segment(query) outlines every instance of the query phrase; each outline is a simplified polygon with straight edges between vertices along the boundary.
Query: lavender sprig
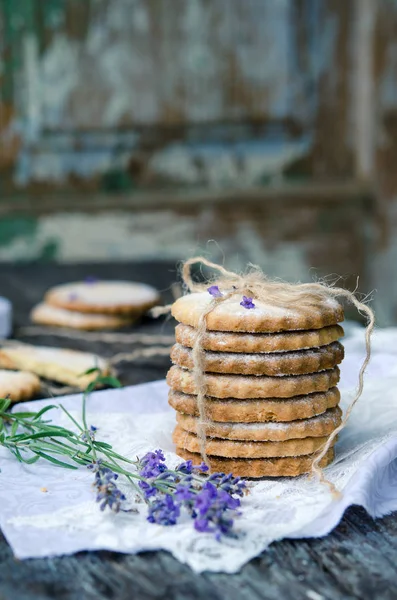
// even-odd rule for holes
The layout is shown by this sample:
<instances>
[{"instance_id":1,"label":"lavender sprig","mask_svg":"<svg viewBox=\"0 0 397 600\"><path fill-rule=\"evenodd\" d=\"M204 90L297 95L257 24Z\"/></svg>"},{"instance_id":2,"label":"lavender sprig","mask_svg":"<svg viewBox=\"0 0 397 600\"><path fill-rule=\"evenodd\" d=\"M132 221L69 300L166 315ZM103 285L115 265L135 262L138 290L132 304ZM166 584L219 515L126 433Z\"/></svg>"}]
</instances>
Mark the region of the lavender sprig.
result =
<instances>
[{"instance_id":1,"label":"lavender sprig","mask_svg":"<svg viewBox=\"0 0 397 600\"><path fill-rule=\"evenodd\" d=\"M182 462L174 469L169 469L162 450L155 450L134 461L115 452L111 445L97 439L98 428L87 424L86 405L87 397L99 382L120 387L117 379L102 376L98 368L88 372L98 371L96 379L90 383L83 395L82 406L82 423L78 422L63 406L48 406L37 412L8 413L11 404L9 400L0 400L0 444L8 449L21 463L32 464L41 458L59 467L74 469L84 465L94 473L94 487L96 491L96 498L101 510L109 509L115 513L126 510L126 496L118 487L119 474L133 487L138 499L148 505L148 522L166 526L176 525L184 516L191 517L196 531L213 533L218 540L224 535L233 535L234 518L239 515L240 499L247 490L244 480L222 473L208 474L208 468L204 463L195 467L190 460ZM60 407L77 428L76 432L53 424L45 418L47 412Z\"/></svg>"},{"instance_id":2,"label":"lavender sprig","mask_svg":"<svg viewBox=\"0 0 397 600\"><path fill-rule=\"evenodd\" d=\"M140 481L139 486L144 491L145 497L149 504L149 511L148 518L149 522L167 526L176 524L180 516L185 513L193 519L195 529L200 532L213 533L218 540L224 535L234 535L233 528L235 516L239 515L240 499L246 491L246 483L230 474L218 473L199 477L198 473L208 472L208 467L203 463L198 466L193 466L192 461L183 462L174 470L168 470L163 453L159 450L145 455L139 462L139 473L146 478Z\"/></svg>"},{"instance_id":3,"label":"lavender sprig","mask_svg":"<svg viewBox=\"0 0 397 600\"><path fill-rule=\"evenodd\" d=\"M97 491L96 501L101 503L100 506L101 511L108 507L115 512L119 512L121 508L121 503L126 500L126 496L119 490L116 484L116 480L118 479L118 474L113 472L111 469L103 465L102 459L98 459L96 463L92 463L86 467L90 469L95 473L94 487L95 487Z\"/></svg>"}]
</instances>

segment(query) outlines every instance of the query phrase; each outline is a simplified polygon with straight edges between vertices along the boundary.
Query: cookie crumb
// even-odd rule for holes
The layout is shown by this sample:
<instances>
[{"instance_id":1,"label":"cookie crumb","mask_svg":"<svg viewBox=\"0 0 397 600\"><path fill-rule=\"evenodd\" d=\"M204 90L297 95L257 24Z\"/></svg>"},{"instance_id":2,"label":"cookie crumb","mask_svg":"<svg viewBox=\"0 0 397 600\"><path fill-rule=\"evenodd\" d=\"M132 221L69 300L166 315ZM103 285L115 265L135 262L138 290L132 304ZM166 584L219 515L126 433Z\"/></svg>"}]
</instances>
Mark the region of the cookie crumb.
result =
<instances>
[{"instance_id":1,"label":"cookie crumb","mask_svg":"<svg viewBox=\"0 0 397 600\"><path fill-rule=\"evenodd\" d=\"M40 490L41 492L46 493L48 492L48 489L46 487L42 487Z\"/></svg>"}]
</instances>

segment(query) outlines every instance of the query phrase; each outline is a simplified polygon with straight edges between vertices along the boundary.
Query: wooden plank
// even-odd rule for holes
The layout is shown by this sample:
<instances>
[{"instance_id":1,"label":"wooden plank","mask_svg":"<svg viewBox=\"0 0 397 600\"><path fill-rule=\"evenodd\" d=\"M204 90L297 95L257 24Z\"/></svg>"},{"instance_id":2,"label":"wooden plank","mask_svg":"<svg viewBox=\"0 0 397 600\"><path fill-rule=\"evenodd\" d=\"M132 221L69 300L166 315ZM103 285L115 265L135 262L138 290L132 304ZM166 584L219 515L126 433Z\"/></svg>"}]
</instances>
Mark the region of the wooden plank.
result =
<instances>
[{"instance_id":1,"label":"wooden plank","mask_svg":"<svg viewBox=\"0 0 397 600\"><path fill-rule=\"evenodd\" d=\"M320 63L320 75L318 81L318 102L316 107L315 116L314 142L312 150L310 171L313 176L328 178L332 177L337 178L349 176L354 172L354 155L349 134L350 130L351 104L351 70L353 58L352 54L354 34L354 3L341 0L326 0L322 5L320 20L321 43L317 59Z\"/></svg>"},{"instance_id":2,"label":"wooden plank","mask_svg":"<svg viewBox=\"0 0 397 600\"><path fill-rule=\"evenodd\" d=\"M373 190L366 184L360 184L354 181L324 184L320 182L306 183L288 183L277 186L253 187L246 189L229 189L211 190L206 188L192 189L178 189L160 192L155 190L123 194L88 194L70 193L66 194L38 193L27 196L23 194L13 194L7 197L0 198L0 214L46 214L65 210L94 211L109 209L115 210L134 209L184 209L212 207L223 205L229 206L238 205L261 204L270 207L276 203L285 203L295 205L302 203L317 206L328 204L334 205L346 202L363 208L364 212L373 212L374 200Z\"/></svg>"}]
</instances>

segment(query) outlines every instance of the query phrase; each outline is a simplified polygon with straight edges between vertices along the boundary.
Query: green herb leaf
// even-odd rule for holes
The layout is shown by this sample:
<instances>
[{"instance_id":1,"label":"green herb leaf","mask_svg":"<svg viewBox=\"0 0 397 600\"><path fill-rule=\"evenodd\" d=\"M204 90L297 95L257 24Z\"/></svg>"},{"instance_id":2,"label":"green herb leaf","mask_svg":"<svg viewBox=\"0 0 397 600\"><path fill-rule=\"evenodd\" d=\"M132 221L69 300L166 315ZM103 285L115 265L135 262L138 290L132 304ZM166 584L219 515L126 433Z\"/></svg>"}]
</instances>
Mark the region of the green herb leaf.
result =
<instances>
[{"instance_id":1,"label":"green herb leaf","mask_svg":"<svg viewBox=\"0 0 397 600\"><path fill-rule=\"evenodd\" d=\"M41 451L36 450L35 453L39 456L56 465L59 466L70 469L75 470L78 468L73 465L71 465L62 461L60 461L52 456L49 455Z\"/></svg>"},{"instance_id":2,"label":"green herb leaf","mask_svg":"<svg viewBox=\"0 0 397 600\"><path fill-rule=\"evenodd\" d=\"M121 382L115 377L113 376L105 376L98 379L98 383L105 385L108 385L114 388L121 388L122 386Z\"/></svg>"},{"instance_id":3,"label":"green herb leaf","mask_svg":"<svg viewBox=\"0 0 397 600\"><path fill-rule=\"evenodd\" d=\"M92 367L79 375L79 377L83 377L83 376L91 374L97 372L101 373L101 371L99 367Z\"/></svg>"}]
</instances>

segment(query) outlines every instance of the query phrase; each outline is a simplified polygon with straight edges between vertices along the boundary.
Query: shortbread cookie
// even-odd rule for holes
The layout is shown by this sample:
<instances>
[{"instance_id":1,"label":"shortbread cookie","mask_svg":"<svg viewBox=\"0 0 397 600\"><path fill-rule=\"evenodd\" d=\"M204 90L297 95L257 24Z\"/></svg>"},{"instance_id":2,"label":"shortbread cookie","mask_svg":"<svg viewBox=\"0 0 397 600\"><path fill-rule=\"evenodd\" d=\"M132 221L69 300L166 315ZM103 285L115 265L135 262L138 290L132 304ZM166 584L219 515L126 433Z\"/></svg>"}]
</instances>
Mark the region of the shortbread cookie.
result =
<instances>
[{"instance_id":1,"label":"shortbread cookie","mask_svg":"<svg viewBox=\"0 0 397 600\"><path fill-rule=\"evenodd\" d=\"M237 333L213 331L207 331L201 340L200 344L203 349L218 352L249 353L260 353L283 352L314 348L331 344L344 336L343 328L339 325L333 325L321 329L305 331L295 331L280 333ZM183 346L192 348L198 331L189 325L178 324L175 330L176 341Z\"/></svg>"},{"instance_id":2,"label":"shortbread cookie","mask_svg":"<svg viewBox=\"0 0 397 600\"><path fill-rule=\"evenodd\" d=\"M338 389L335 387L323 393L315 393L304 396L297 396L291 399L258 399L246 400L228 399L222 400L211 397L205 399L204 406L208 420L219 422L236 422L240 423L253 422L285 422L310 418L338 405L340 400L340 394ZM177 411L192 416L199 416L196 396L170 390L168 398L169 405Z\"/></svg>"},{"instance_id":3,"label":"shortbread cookie","mask_svg":"<svg viewBox=\"0 0 397 600\"><path fill-rule=\"evenodd\" d=\"M45 303L41 303L33 308L30 316L32 321L37 324L59 327L65 327L69 328L89 331L93 330L116 329L131 325L136 319L136 317L125 317L116 315L80 313L78 312L56 307Z\"/></svg>"},{"instance_id":4,"label":"shortbread cookie","mask_svg":"<svg viewBox=\"0 0 397 600\"><path fill-rule=\"evenodd\" d=\"M288 398L318 392L326 391L338 383L340 374L338 367L334 369L306 375L282 376L278 377L213 374L205 373L203 377L207 395L219 398L254 399L263 398ZM192 371L186 370L174 365L167 373L167 383L172 389L189 394L198 394Z\"/></svg>"},{"instance_id":5,"label":"shortbread cookie","mask_svg":"<svg viewBox=\"0 0 397 600\"><path fill-rule=\"evenodd\" d=\"M272 353L268 354L260 353L252 354L204 351L203 358L203 368L205 372L250 375L265 375L274 376L295 375L313 373L333 368L343 360L344 354L343 346L337 341L325 346L292 352ZM176 343L171 350L171 359L174 364L191 370L194 368L193 351Z\"/></svg>"},{"instance_id":6,"label":"shortbread cookie","mask_svg":"<svg viewBox=\"0 0 397 600\"><path fill-rule=\"evenodd\" d=\"M40 390L41 385L38 377L32 373L24 371L18 371L0 370L0 398L7 398L14 402L25 400L28 400L35 396Z\"/></svg>"},{"instance_id":7,"label":"shortbread cookie","mask_svg":"<svg viewBox=\"0 0 397 600\"><path fill-rule=\"evenodd\" d=\"M332 298L327 298L308 307L284 307L276 306L254 299L255 308L247 309L240 305L241 297L236 296L218 304L206 317L207 330L234 332L273 332L318 329L338 323L344 319L343 310L340 304ZM172 314L176 320L186 325L197 327L200 317L214 298L207 292L189 294L178 299L172 306Z\"/></svg>"},{"instance_id":8,"label":"shortbread cookie","mask_svg":"<svg viewBox=\"0 0 397 600\"><path fill-rule=\"evenodd\" d=\"M273 477L288 476L292 477L301 475L310 472L314 456L309 455L308 456L259 459L239 459L208 456L208 462L209 466L213 472L218 472L231 473L235 476L247 478ZM185 460L192 460L193 464L199 465L203 462L200 454L190 452L182 448L176 447L176 454ZM320 462L320 466L324 468L332 462L334 458L334 450L332 447Z\"/></svg>"},{"instance_id":9,"label":"shortbread cookie","mask_svg":"<svg viewBox=\"0 0 397 600\"><path fill-rule=\"evenodd\" d=\"M99 368L102 374L105 375L109 373L109 366L106 360L94 354L72 350L48 347L40 347L24 344L16 345L0 349L0 367L11 369L23 369L42 377L61 383L74 386L84 390L89 383L97 377L98 372L94 372L89 374L83 375L86 371L95 367Z\"/></svg>"},{"instance_id":10,"label":"shortbread cookie","mask_svg":"<svg viewBox=\"0 0 397 600\"><path fill-rule=\"evenodd\" d=\"M253 442L224 440L215 438L207 438L205 446L205 450L208 455L215 456L220 456L228 458L244 458L248 459L301 456L316 453L326 442L328 437L308 437L303 439L293 439L280 442L265 442L257 441ZM191 452L200 453L200 441L197 436L184 430L180 426L176 426L173 435L173 441L177 447L183 448Z\"/></svg>"},{"instance_id":11,"label":"shortbread cookie","mask_svg":"<svg viewBox=\"0 0 397 600\"><path fill-rule=\"evenodd\" d=\"M246 423L228 423L210 422L203 427L207 436L230 440L265 441L275 442L308 437L321 437L328 436L341 423L342 411L338 406L320 415L307 419L302 419L290 422ZM176 413L177 424L183 429L196 435L198 430L199 419L191 416L180 413Z\"/></svg>"},{"instance_id":12,"label":"shortbread cookie","mask_svg":"<svg viewBox=\"0 0 397 600\"><path fill-rule=\"evenodd\" d=\"M159 302L159 293L151 286L144 284L125 281L89 281L64 284L50 289L45 296L45 300L48 304L73 311L108 314L141 314Z\"/></svg>"}]
</instances>

